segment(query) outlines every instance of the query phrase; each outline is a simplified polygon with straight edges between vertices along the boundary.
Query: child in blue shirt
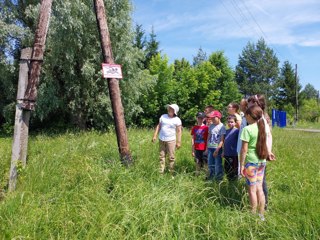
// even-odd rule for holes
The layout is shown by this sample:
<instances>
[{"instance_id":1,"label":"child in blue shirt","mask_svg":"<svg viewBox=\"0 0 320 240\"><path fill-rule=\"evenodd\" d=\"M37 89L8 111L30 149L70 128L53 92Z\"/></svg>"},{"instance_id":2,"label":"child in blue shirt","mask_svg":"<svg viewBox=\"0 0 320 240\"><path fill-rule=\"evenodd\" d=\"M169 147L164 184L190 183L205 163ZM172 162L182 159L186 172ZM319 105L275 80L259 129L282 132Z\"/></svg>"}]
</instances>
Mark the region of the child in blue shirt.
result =
<instances>
[{"instance_id":1,"label":"child in blue shirt","mask_svg":"<svg viewBox=\"0 0 320 240\"><path fill-rule=\"evenodd\" d=\"M234 115L229 115L227 119L229 128L230 129L226 130L226 135L225 135L223 152L222 156L223 156L225 160L224 165L224 169L227 177L229 181L237 180L238 176L239 166L238 156L237 149L237 144L239 132L239 129L235 127L236 125L237 117Z\"/></svg>"}]
</instances>

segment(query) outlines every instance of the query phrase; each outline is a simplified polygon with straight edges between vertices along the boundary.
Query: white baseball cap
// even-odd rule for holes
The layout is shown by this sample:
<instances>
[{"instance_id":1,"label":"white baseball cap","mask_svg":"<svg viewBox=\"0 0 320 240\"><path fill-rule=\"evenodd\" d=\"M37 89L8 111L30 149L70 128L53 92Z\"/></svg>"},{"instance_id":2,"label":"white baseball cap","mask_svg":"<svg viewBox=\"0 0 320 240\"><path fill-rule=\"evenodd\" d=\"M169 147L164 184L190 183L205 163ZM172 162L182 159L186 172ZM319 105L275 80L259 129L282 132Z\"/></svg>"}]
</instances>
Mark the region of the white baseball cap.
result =
<instances>
[{"instance_id":1,"label":"white baseball cap","mask_svg":"<svg viewBox=\"0 0 320 240\"><path fill-rule=\"evenodd\" d=\"M169 107L173 109L174 110L174 114L177 115L178 115L179 110L179 106L176 104L170 104L166 106Z\"/></svg>"}]
</instances>

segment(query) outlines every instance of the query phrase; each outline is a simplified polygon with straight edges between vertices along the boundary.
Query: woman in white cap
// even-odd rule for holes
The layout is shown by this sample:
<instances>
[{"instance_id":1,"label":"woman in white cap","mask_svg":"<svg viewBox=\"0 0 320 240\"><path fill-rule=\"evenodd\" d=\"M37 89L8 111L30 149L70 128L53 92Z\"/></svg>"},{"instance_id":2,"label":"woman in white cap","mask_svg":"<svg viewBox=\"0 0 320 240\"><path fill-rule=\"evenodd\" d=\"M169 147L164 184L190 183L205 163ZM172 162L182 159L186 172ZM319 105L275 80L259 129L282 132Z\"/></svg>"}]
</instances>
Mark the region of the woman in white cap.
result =
<instances>
[{"instance_id":1,"label":"woman in white cap","mask_svg":"<svg viewBox=\"0 0 320 240\"><path fill-rule=\"evenodd\" d=\"M167 106L168 113L161 116L158 124L155 130L152 142L156 141L159 132L159 145L160 157L159 155L160 161L160 173L164 174L165 166L165 160L167 155L169 155L169 171L173 174L175 159L175 149L180 148L181 144L182 123L180 119L177 115L179 110L178 104L171 104Z\"/></svg>"}]
</instances>

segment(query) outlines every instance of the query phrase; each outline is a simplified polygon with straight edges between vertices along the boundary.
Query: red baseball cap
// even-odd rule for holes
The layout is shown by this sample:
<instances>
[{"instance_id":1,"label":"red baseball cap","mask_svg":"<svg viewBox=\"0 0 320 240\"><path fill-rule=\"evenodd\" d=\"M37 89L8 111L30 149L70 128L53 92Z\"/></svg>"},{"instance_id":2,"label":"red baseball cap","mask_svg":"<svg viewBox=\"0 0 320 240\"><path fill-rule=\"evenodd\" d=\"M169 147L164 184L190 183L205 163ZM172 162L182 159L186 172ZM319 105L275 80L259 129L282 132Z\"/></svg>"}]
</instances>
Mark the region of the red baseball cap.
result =
<instances>
[{"instance_id":1,"label":"red baseball cap","mask_svg":"<svg viewBox=\"0 0 320 240\"><path fill-rule=\"evenodd\" d=\"M211 118L218 117L220 120L222 118L222 114L218 111L214 110L216 111L213 111L207 115L209 116L207 117Z\"/></svg>"}]
</instances>

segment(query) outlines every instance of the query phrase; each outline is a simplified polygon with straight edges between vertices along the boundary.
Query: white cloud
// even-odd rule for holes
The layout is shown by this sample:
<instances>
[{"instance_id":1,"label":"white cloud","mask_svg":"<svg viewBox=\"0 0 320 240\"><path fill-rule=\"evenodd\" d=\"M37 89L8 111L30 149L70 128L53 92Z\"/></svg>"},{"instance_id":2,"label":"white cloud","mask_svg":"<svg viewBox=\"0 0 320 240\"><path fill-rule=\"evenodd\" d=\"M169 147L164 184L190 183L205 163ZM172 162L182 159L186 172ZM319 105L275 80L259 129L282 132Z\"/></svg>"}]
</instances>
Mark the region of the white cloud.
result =
<instances>
[{"instance_id":1,"label":"white cloud","mask_svg":"<svg viewBox=\"0 0 320 240\"><path fill-rule=\"evenodd\" d=\"M262 0L258 1L254 0L221 0L213 3L211 2L206 4L196 3L194 8L180 11L179 2L173 9L173 2L170 2L170 8L154 9L149 9L147 23L154 26L157 33L166 32L181 32L181 34L190 35L196 34L200 38L208 40L218 40L240 38L244 38L254 40L264 37L269 44L284 45L320 46L319 36L320 24L320 1L312 0L281 0ZM165 1L162 0L160 4L165 5ZM190 1L184 4L192 4Z\"/></svg>"},{"instance_id":2,"label":"white cloud","mask_svg":"<svg viewBox=\"0 0 320 240\"><path fill-rule=\"evenodd\" d=\"M312 39L314 40L309 40L303 41L299 44L302 46L304 46L311 47L320 46L320 40L318 39Z\"/></svg>"}]
</instances>

